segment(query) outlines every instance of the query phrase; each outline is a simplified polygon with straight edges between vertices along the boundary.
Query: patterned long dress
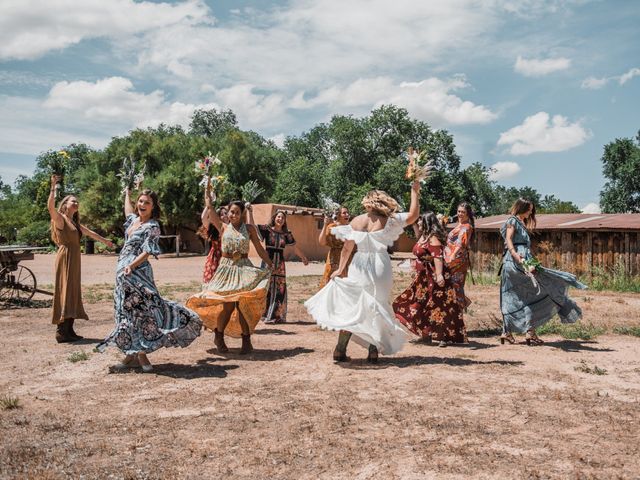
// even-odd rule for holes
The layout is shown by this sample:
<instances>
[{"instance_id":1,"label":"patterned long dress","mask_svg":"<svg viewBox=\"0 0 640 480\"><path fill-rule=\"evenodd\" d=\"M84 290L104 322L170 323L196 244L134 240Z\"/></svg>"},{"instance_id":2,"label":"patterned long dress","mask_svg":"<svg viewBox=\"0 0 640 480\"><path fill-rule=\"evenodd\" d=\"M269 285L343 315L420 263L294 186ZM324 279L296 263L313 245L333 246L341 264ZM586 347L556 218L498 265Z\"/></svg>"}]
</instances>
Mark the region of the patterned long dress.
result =
<instances>
[{"instance_id":1,"label":"patterned long dress","mask_svg":"<svg viewBox=\"0 0 640 480\"><path fill-rule=\"evenodd\" d=\"M287 245L295 245L295 240L291 232L285 231L278 232L273 227L266 225L259 225L258 228L262 237L265 242L265 248L274 266L268 292L266 308L262 317L264 323L285 323L287 312L287 296L286 269L284 257L284 250Z\"/></svg>"},{"instance_id":2,"label":"patterned long dress","mask_svg":"<svg viewBox=\"0 0 640 480\"><path fill-rule=\"evenodd\" d=\"M218 319L226 303L237 303L239 309L249 326L252 334L264 311L270 272L265 269L255 267L247 257L250 246L250 238L247 225L243 223L237 229L231 224L226 224L222 236L222 252L225 256L221 258L219 266L210 282L203 286L201 293L191 296L185 304L199 314L206 328L212 330L216 329ZM240 337L242 332L239 320L238 309L233 314L224 333L234 337Z\"/></svg>"},{"instance_id":3,"label":"patterned long dress","mask_svg":"<svg viewBox=\"0 0 640 480\"><path fill-rule=\"evenodd\" d=\"M160 229L158 223L154 220L147 221L129 235L128 229L138 217L132 214L128 216L125 225L125 242L118 259L114 297L114 306L115 328L97 348L102 352L108 345L116 345L125 355L140 352L150 353L161 347L187 347L200 333L203 324L197 314L175 302L163 299L160 295L155 284L151 265L147 260L132 271L130 275L125 275L124 270L134 259L144 252L156 257L160 252L158 244Z\"/></svg>"},{"instance_id":4,"label":"patterned long dress","mask_svg":"<svg viewBox=\"0 0 640 480\"><path fill-rule=\"evenodd\" d=\"M458 224L448 235L447 240L447 244L444 251L444 258L449 270L451 277L451 282L455 288L458 301L463 309L469 306L472 302L465 294L465 288L466 275L470 265L469 248L469 244L473 231L473 227L468 223Z\"/></svg>"},{"instance_id":5,"label":"patterned long dress","mask_svg":"<svg viewBox=\"0 0 640 480\"><path fill-rule=\"evenodd\" d=\"M546 323L557 313L562 323L574 323L582 316L582 312L578 305L568 295L568 288L572 287L586 290L587 286L578 281L576 277L570 273L541 267L534 275L537 286L525 272L522 266L515 262L510 252L505 248L501 273L501 292L500 301L503 318L503 333L523 333L529 330L538 328ZM525 225L515 216L511 216L501 228L501 233L506 242L506 232L508 224L514 227L512 242L518 254L525 260L532 257L530 237Z\"/></svg>"},{"instance_id":6,"label":"patterned long dress","mask_svg":"<svg viewBox=\"0 0 640 480\"><path fill-rule=\"evenodd\" d=\"M212 279L219 265L222 254L220 236L219 231L214 226L209 226L208 239L210 243L210 249L204 266L203 277L203 283L206 284Z\"/></svg>"},{"instance_id":7,"label":"patterned long dress","mask_svg":"<svg viewBox=\"0 0 640 480\"><path fill-rule=\"evenodd\" d=\"M66 216L62 215L64 222L63 228L57 230L58 247L55 262L55 286L53 299L52 324L61 324L66 318L80 319L89 319L84 309L81 294L81 258L80 241L81 235L76 226ZM52 228L56 228L52 222Z\"/></svg>"},{"instance_id":8,"label":"patterned long dress","mask_svg":"<svg viewBox=\"0 0 640 480\"><path fill-rule=\"evenodd\" d=\"M329 282L332 274L337 270L339 266L342 249L344 245L344 242L336 238L331 232L326 235L326 244L330 249L327 256L322 278L319 287L322 288ZM327 231L330 232L332 228L341 225L333 221L327 227ZM356 248L354 248L348 261L347 266L347 271L356 250Z\"/></svg>"},{"instance_id":9,"label":"patterned long dress","mask_svg":"<svg viewBox=\"0 0 640 480\"><path fill-rule=\"evenodd\" d=\"M467 339L466 330L463 320L462 309L457 299L456 291L446 264L442 267L445 284L442 288L435 282L435 258L443 259L443 250L441 246L417 243L412 250L416 258L416 276L410 287L397 297L393 303L396 319L416 335L422 337L430 336L437 341L450 341L456 343L465 343Z\"/></svg>"}]
</instances>

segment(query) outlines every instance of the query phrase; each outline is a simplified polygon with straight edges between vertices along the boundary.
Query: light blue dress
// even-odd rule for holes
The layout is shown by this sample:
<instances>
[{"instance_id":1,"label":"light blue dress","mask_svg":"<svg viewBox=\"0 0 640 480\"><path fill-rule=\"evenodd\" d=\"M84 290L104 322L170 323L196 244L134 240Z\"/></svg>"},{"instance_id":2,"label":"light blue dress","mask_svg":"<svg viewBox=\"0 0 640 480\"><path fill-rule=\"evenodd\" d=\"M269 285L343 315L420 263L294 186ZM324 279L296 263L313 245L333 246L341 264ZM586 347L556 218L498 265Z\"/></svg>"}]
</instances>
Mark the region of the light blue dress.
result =
<instances>
[{"instance_id":1,"label":"light blue dress","mask_svg":"<svg viewBox=\"0 0 640 480\"><path fill-rule=\"evenodd\" d=\"M129 236L128 227L138 218L132 213L124 224L125 234L125 243L120 253L117 266L114 299L115 328L97 348L102 352L108 345L115 345L125 354L133 354L139 352L149 353L163 347L187 347L200 333L203 324L196 313L174 302L163 299L160 295L154 282L152 267L148 261L143 262L128 275L124 275L124 268L144 251L155 257L160 253L158 244L160 229L158 224L154 219L143 224Z\"/></svg>"},{"instance_id":2,"label":"light blue dress","mask_svg":"<svg viewBox=\"0 0 640 480\"><path fill-rule=\"evenodd\" d=\"M542 267L534 275L537 286L533 282L531 277L527 276L522 266L514 261L511 254L506 247L506 233L508 225L513 225L515 230L512 240L517 253L525 260L532 257L530 237L523 223L515 216L511 216L501 228L501 234L505 241L505 249L501 274L501 296L500 300L503 317L503 333L523 333L531 329L536 329L548 322L558 313L561 323L573 323L582 317L582 311L575 302L568 295L569 286L585 290L587 286L578 281L576 277L569 273Z\"/></svg>"}]
</instances>

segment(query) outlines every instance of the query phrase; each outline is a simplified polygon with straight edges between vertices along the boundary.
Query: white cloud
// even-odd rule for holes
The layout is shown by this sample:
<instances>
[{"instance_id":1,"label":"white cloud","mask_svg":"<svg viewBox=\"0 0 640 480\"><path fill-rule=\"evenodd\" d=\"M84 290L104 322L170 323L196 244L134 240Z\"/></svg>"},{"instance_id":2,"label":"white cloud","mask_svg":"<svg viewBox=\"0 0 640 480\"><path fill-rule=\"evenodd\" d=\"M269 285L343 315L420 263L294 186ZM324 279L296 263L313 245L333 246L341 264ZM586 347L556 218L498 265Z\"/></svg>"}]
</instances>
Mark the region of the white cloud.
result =
<instances>
[{"instance_id":1,"label":"white cloud","mask_svg":"<svg viewBox=\"0 0 640 480\"><path fill-rule=\"evenodd\" d=\"M581 84L581 88L586 89L599 89L611 82L615 82L617 81L619 85L623 85L635 77L640 75L640 68L634 67L625 73L620 75L607 77L597 78L592 76L585 79Z\"/></svg>"},{"instance_id":2,"label":"white cloud","mask_svg":"<svg viewBox=\"0 0 640 480\"><path fill-rule=\"evenodd\" d=\"M158 89L148 94L136 92L131 81L122 77L110 77L94 82L77 81L73 82L62 81L54 85L43 104L46 109L60 109L74 112L84 118L104 122L109 122L130 127L156 126L161 123L187 125L191 115L196 108L204 108L218 106L214 104L206 105L185 104L180 102L168 102L165 97L165 93Z\"/></svg>"},{"instance_id":3,"label":"white cloud","mask_svg":"<svg viewBox=\"0 0 640 480\"><path fill-rule=\"evenodd\" d=\"M565 70L569 68L571 64L571 60L567 58L562 57L543 59L525 59L518 55L514 68L516 72L529 77L535 77L544 76L554 72Z\"/></svg>"},{"instance_id":4,"label":"white cloud","mask_svg":"<svg viewBox=\"0 0 640 480\"><path fill-rule=\"evenodd\" d=\"M444 80L433 77L417 82L394 82L390 77L382 77L358 79L345 87L334 86L321 91L309 99L305 99L303 93L299 93L290 101L293 108L310 108L324 106L334 111L343 109L352 113L354 108L360 108L364 112L384 104L393 104L407 109L412 116L431 123L436 126L474 124L486 124L496 119L497 115L488 108L463 99L452 92L470 87L463 75Z\"/></svg>"},{"instance_id":5,"label":"white cloud","mask_svg":"<svg viewBox=\"0 0 640 480\"><path fill-rule=\"evenodd\" d=\"M581 88L586 89L599 89L605 86L612 78L601 78L589 77L583 80L581 84Z\"/></svg>"},{"instance_id":6,"label":"white cloud","mask_svg":"<svg viewBox=\"0 0 640 480\"><path fill-rule=\"evenodd\" d=\"M272 141L280 148L283 148L287 136L283 133L280 133L268 138Z\"/></svg>"},{"instance_id":7,"label":"white cloud","mask_svg":"<svg viewBox=\"0 0 640 480\"><path fill-rule=\"evenodd\" d=\"M515 162L510 162L497 162L493 164L490 168L489 179L498 181L499 180L503 180L511 178L517 175L521 170L521 168L519 164Z\"/></svg>"},{"instance_id":8,"label":"white cloud","mask_svg":"<svg viewBox=\"0 0 640 480\"><path fill-rule=\"evenodd\" d=\"M590 203L581 208L581 212L587 214L599 214L601 213L601 209L598 203Z\"/></svg>"},{"instance_id":9,"label":"white cloud","mask_svg":"<svg viewBox=\"0 0 640 480\"><path fill-rule=\"evenodd\" d=\"M540 112L526 118L522 124L500 134L498 145L510 146L508 150L512 155L526 155L538 152L558 152L565 151L583 144L592 134L578 122L570 123L567 118L560 115L555 115L551 118L547 112Z\"/></svg>"},{"instance_id":10,"label":"white cloud","mask_svg":"<svg viewBox=\"0 0 640 480\"><path fill-rule=\"evenodd\" d=\"M633 68L619 77L619 85L623 85L634 77L636 76L640 76L640 68Z\"/></svg>"},{"instance_id":11,"label":"white cloud","mask_svg":"<svg viewBox=\"0 0 640 480\"><path fill-rule=\"evenodd\" d=\"M54 50L62 49L88 38L106 37L117 38L121 36L133 35L153 29L162 28L178 23L190 24L213 21L208 15L208 9L202 1L196 0L183 1L177 4L144 2L137 2L133 0L84 0L80 1L58 0L17 0L0 2L0 59L34 59Z\"/></svg>"}]
</instances>

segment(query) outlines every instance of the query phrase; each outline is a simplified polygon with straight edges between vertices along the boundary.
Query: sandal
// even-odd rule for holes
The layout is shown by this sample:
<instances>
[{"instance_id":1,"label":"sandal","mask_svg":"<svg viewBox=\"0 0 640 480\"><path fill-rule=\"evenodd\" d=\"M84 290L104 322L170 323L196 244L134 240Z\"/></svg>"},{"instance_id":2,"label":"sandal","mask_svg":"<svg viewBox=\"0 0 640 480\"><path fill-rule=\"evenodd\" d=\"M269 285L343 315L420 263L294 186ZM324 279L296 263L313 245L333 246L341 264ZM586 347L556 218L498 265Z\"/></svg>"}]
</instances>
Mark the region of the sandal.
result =
<instances>
[{"instance_id":1,"label":"sandal","mask_svg":"<svg viewBox=\"0 0 640 480\"><path fill-rule=\"evenodd\" d=\"M500 337L500 342L503 346L504 345L506 340L509 344L515 344L516 342L515 338L514 338L512 333L508 332L510 333L503 333Z\"/></svg>"},{"instance_id":2,"label":"sandal","mask_svg":"<svg viewBox=\"0 0 640 480\"><path fill-rule=\"evenodd\" d=\"M527 345L532 346L530 345L538 346L544 344L544 341L538 337L535 331L529 331L526 333L525 340Z\"/></svg>"}]
</instances>

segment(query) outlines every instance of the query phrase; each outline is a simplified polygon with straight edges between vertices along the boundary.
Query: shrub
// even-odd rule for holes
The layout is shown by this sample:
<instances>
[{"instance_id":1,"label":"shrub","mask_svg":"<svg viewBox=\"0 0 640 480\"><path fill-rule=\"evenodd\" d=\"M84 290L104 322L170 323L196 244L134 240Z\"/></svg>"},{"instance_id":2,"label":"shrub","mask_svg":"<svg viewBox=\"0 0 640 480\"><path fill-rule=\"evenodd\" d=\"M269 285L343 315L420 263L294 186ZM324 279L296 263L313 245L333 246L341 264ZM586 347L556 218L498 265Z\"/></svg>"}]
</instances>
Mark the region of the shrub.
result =
<instances>
[{"instance_id":1,"label":"shrub","mask_svg":"<svg viewBox=\"0 0 640 480\"><path fill-rule=\"evenodd\" d=\"M44 246L49 247L53 246L50 235L50 221L39 220L41 221L35 221L19 230L16 239L18 243L25 244L32 246Z\"/></svg>"}]
</instances>

